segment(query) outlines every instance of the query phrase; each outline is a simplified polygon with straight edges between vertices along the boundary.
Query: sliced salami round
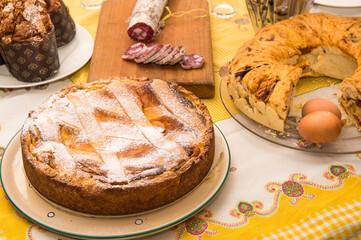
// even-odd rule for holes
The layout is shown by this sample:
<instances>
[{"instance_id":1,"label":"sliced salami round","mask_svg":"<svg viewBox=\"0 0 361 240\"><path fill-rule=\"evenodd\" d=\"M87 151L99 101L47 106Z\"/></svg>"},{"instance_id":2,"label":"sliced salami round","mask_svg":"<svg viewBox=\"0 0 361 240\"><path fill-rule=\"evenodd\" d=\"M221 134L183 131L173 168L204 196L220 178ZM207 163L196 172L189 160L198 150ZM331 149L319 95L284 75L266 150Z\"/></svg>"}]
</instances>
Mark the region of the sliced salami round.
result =
<instances>
[{"instance_id":1,"label":"sliced salami round","mask_svg":"<svg viewBox=\"0 0 361 240\"><path fill-rule=\"evenodd\" d=\"M184 56L181 62L181 67L184 69L201 68L204 62L204 57L198 54L191 54L187 55L184 55Z\"/></svg>"},{"instance_id":2,"label":"sliced salami round","mask_svg":"<svg viewBox=\"0 0 361 240\"><path fill-rule=\"evenodd\" d=\"M150 57L154 55L156 52L158 48L156 47L159 45L155 44L150 44L149 46L148 44L146 51L134 59L135 62L138 63L142 63Z\"/></svg>"},{"instance_id":3,"label":"sliced salami round","mask_svg":"<svg viewBox=\"0 0 361 240\"><path fill-rule=\"evenodd\" d=\"M136 58L146 51L147 49L147 47L142 43L136 43L131 46L123 53L122 58L128 60L132 60Z\"/></svg>"},{"instance_id":4,"label":"sliced salami round","mask_svg":"<svg viewBox=\"0 0 361 240\"><path fill-rule=\"evenodd\" d=\"M158 58L159 54L161 54L160 50L161 52L162 50L164 45L160 44L156 44L156 48L155 53L143 62L144 64L151 63L154 59Z\"/></svg>"},{"instance_id":5,"label":"sliced salami round","mask_svg":"<svg viewBox=\"0 0 361 240\"><path fill-rule=\"evenodd\" d=\"M179 62L183 59L184 56L186 51L185 50L183 46L179 46L181 47L178 47L178 51L172 58L169 62L169 65L173 65Z\"/></svg>"},{"instance_id":6,"label":"sliced salami round","mask_svg":"<svg viewBox=\"0 0 361 240\"><path fill-rule=\"evenodd\" d=\"M169 62L178 51L178 47L172 47L172 48L168 55L162 59L156 62L156 64L162 65L166 65L170 63Z\"/></svg>"},{"instance_id":7,"label":"sliced salami round","mask_svg":"<svg viewBox=\"0 0 361 240\"><path fill-rule=\"evenodd\" d=\"M159 52L157 57L152 60L152 63L155 63L159 61L167 56L168 56L168 55L172 49L172 48L171 44L165 44L167 45L163 45L162 49Z\"/></svg>"},{"instance_id":8,"label":"sliced salami round","mask_svg":"<svg viewBox=\"0 0 361 240\"><path fill-rule=\"evenodd\" d=\"M133 9L132 14L129 19L129 26L127 32L130 38L138 42L148 42L154 39L154 38L159 32L161 28L160 19L168 0L137 0L137 1Z\"/></svg>"}]
</instances>

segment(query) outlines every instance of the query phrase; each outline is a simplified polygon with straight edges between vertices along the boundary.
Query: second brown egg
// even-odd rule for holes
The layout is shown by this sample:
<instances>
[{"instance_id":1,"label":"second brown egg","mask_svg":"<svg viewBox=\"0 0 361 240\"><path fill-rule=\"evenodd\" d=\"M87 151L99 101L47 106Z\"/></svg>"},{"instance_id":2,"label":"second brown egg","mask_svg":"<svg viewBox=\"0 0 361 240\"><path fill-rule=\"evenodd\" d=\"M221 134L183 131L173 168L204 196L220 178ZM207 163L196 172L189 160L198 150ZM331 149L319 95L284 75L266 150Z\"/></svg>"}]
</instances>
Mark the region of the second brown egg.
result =
<instances>
[{"instance_id":1,"label":"second brown egg","mask_svg":"<svg viewBox=\"0 0 361 240\"><path fill-rule=\"evenodd\" d=\"M305 103L305 104L302 109L302 117L305 117L307 114L318 111L326 111L331 112L336 115L340 120L341 118L341 112L337 105L331 101L323 98L314 98Z\"/></svg>"}]
</instances>

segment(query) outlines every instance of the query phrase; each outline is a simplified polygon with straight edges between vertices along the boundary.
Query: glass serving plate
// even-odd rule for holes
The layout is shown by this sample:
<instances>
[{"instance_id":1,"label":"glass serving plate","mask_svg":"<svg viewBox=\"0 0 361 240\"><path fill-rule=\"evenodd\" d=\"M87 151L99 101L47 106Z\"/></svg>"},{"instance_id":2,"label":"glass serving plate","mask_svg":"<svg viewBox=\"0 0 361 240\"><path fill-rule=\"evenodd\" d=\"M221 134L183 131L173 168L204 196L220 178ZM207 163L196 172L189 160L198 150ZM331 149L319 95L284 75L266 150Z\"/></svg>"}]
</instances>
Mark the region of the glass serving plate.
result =
<instances>
[{"instance_id":1,"label":"glass serving plate","mask_svg":"<svg viewBox=\"0 0 361 240\"><path fill-rule=\"evenodd\" d=\"M327 144L311 144L304 141L302 139L298 132L297 127L301 118L301 114L302 106L309 100L316 97L325 98L332 101L338 105L337 98L340 91L339 88L339 84L333 85L329 87L324 87L305 94L300 95L294 98L294 101L290 111L289 117L286 123L284 132L280 132L269 128L253 120L241 112L233 103L228 93L227 87L224 79L222 79L220 87L220 92L222 103L233 118L246 129L260 137L271 142L285 147L301 151L319 153L338 154L361 153L361 132L347 120L346 124L343 127L341 133L335 141ZM343 113L342 119L346 119L346 117Z\"/></svg>"}]
</instances>

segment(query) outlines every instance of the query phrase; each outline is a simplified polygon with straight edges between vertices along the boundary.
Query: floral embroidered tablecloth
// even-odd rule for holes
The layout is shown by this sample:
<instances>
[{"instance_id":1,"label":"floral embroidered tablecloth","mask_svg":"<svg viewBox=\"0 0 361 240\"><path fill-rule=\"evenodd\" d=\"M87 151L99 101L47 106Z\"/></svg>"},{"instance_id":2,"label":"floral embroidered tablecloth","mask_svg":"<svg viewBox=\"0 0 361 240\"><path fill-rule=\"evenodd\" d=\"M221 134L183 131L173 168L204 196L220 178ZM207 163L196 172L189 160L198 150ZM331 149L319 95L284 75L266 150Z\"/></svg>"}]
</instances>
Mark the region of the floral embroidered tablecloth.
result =
<instances>
[{"instance_id":1,"label":"floral embroidered tablecloth","mask_svg":"<svg viewBox=\"0 0 361 240\"><path fill-rule=\"evenodd\" d=\"M146 239L261 239L361 239L361 154L328 155L307 153L285 148L262 139L245 129L231 118L221 102L219 90L221 76L226 72L225 64L230 60L240 45L254 35L244 2L239 0L236 17L226 20L218 19L211 15L214 70L216 81L216 93L214 99L203 100L211 112L214 121L226 138L231 152L231 165L228 176L222 189L210 204L188 219L166 230L143 238ZM35 108L48 96L72 82L86 82L89 63L79 71L66 78L50 84L31 88L13 89L1 89L0 96L0 159L7 145L16 132L20 129L29 111ZM27 219L13 206L0 186L0 240L25 239L72 239L44 229ZM86 10L80 7L78 1L65 0L75 21L87 29L94 39L95 37L99 14L99 10ZM309 84L297 86L298 95L312 90ZM314 11L330 10L333 14L334 9L315 7ZM327 81L311 87L316 88L331 84ZM349 13L346 8L342 13Z\"/></svg>"}]
</instances>

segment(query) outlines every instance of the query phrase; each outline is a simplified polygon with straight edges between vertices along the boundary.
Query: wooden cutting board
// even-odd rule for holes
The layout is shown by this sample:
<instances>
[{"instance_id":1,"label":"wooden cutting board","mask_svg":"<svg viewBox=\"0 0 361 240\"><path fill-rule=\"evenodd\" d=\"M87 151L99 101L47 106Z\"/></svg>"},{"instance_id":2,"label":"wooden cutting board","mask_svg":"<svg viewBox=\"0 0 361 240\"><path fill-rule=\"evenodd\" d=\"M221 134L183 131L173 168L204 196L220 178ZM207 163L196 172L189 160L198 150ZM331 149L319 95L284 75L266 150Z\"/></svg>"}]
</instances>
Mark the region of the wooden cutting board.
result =
<instances>
[{"instance_id":1,"label":"wooden cutting board","mask_svg":"<svg viewBox=\"0 0 361 240\"><path fill-rule=\"evenodd\" d=\"M178 64L171 66L161 66L154 64L138 64L133 61L123 60L121 57L124 51L135 42L129 38L127 34L128 24L126 21L130 15L137 0L106 0L103 4L101 10L93 54L90 67L88 82L104 78L129 76L156 78L162 79L176 83L195 93L199 98L213 98L215 89L213 69L210 23L209 16L201 18L196 18L188 14L181 17L172 17L166 20L164 29L161 32L151 43L160 43L165 44L169 43L173 46L184 46L188 54L193 53L197 53L205 56L205 62L202 68L198 69L185 70ZM207 0L169 0L168 6L172 12L186 11L198 8L208 10L208 4ZM194 14L203 15L204 11L199 11ZM163 15L168 14L165 9Z\"/></svg>"}]
</instances>

